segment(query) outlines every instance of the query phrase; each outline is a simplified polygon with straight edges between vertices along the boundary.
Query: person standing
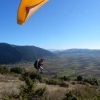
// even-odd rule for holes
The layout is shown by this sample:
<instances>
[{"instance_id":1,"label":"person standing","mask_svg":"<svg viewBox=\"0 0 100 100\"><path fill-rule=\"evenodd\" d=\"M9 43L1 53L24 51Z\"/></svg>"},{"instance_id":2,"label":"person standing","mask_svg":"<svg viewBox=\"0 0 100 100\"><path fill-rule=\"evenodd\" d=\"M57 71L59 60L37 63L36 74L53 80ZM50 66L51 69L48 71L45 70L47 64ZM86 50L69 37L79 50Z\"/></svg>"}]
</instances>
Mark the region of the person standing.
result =
<instances>
[{"instance_id":1,"label":"person standing","mask_svg":"<svg viewBox=\"0 0 100 100\"><path fill-rule=\"evenodd\" d=\"M39 60L35 61L34 66L37 70L36 73L37 75L39 71L42 75L44 73L42 72L43 68L42 65L43 67L43 59L37 59Z\"/></svg>"}]
</instances>

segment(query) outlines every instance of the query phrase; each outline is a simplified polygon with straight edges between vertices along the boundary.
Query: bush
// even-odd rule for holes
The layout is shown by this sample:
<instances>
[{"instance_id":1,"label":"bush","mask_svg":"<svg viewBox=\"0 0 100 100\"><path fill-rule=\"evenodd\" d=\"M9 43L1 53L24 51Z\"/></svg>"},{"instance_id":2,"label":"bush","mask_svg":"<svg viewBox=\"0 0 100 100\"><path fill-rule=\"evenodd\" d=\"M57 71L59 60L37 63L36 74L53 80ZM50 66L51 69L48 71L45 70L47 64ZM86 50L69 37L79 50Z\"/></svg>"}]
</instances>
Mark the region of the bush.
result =
<instances>
[{"instance_id":1,"label":"bush","mask_svg":"<svg viewBox=\"0 0 100 100\"><path fill-rule=\"evenodd\" d=\"M77 100L79 99L75 96L76 95L71 92L67 93L66 92L66 97L62 100Z\"/></svg>"},{"instance_id":2,"label":"bush","mask_svg":"<svg viewBox=\"0 0 100 100\"><path fill-rule=\"evenodd\" d=\"M40 88L36 90L34 84L33 79L32 81L29 77L25 77L24 79L26 84L27 85L23 86L20 93L21 93L19 97L23 99L21 100L26 100L24 99L28 100L32 100L34 98L39 98L43 97L44 93L46 89L44 88Z\"/></svg>"},{"instance_id":3,"label":"bush","mask_svg":"<svg viewBox=\"0 0 100 100\"><path fill-rule=\"evenodd\" d=\"M38 78L37 77L36 73L32 72L29 72L29 77L32 79Z\"/></svg>"},{"instance_id":4,"label":"bush","mask_svg":"<svg viewBox=\"0 0 100 100\"><path fill-rule=\"evenodd\" d=\"M29 77L31 73L32 72L27 71L23 73L22 76L25 77Z\"/></svg>"},{"instance_id":5,"label":"bush","mask_svg":"<svg viewBox=\"0 0 100 100\"><path fill-rule=\"evenodd\" d=\"M51 80L47 80L46 83L52 85L58 85L59 83L59 81L55 79L49 79Z\"/></svg>"},{"instance_id":6,"label":"bush","mask_svg":"<svg viewBox=\"0 0 100 100\"><path fill-rule=\"evenodd\" d=\"M38 82L43 82L43 79L41 75L40 74L36 75L36 73L32 72L24 72L22 75L22 77L28 77L32 79L36 79L40 81Z\"/></svg>"},{"instance_id":7,"label":"bush","mask_svg":"<svg viewBox=\"0 0 100 100\"><path fill-rule=\"evenodd\" d=\"M68 77L64 76L64 81L69 81L72 80Z\"/></svg>"},{"instance_id":8,"label":"bush","mask_svg":"<svg viewBox=\"0 0 100 100\"><path fill-rule=\"evenodd\" d=\"M20 89L20 94L18 96L14 97L9 96L5 96L2 100L34 100L35 97L36 100L40 99L38 100L43 100L44 95L46 88L40 88L36 89L34 85L34 81L28 77L24 77L24 82L25 80L26 85L22 85Z\"/></svg>"},{"instance_id":9,"label":"bush","mask_svg":"<svg viewBox=\"0 0 100 100\"><path fill-rule=\"evenodd\" d=\"M80 75L78 76L77 77L77 81L82 81L83 77Z\"/></svg>"},{"instance_id":10,"label":"bush","mask_svg":"<svg viewBox=\"0 0 100 100\"><path fill-rule=\"evenodd\" d=\"M68 77L64 76L59 78L63 81L68 81L72 80Z\"/></svg>"},{"instance_id":11,"label":"bush","mask_svg":"<svg viewBox=\"0 0 100 100\"><path fill-rule=\"evenodd\" d=\"M10 69L10 73L11 72L19 74L22 74L24 70L22 69L24 68L18 67L14 67Z\"/></svg>"},{"instance_id":12,"label":"bush","mask_svg":"<svg viewBox=\"0 0 100 100\"><path fill-rule=\"evenodd\" d=\"M3 74L7 74L9 71L8 67L2 66L0 66L0 73Z\"/></svg>"},{"instance_id":13,"label":"bush","mask_svg":"<svg viewBox=\"0 0 100 100\"><path fill-rule=\"evenodd\" d=\"M63 82L61 82L60 85L62 87L67 87L68 88L69 87L69 83Z\"/></svg>"},{"instance_id":14,"label":"bush","mask_svg":"<svg viewBox=\"0 0 100 100\"><path fill-rule=\"evenodd\" d=\"M88 83L92 85L97 85L98 87L99 83L98 80L94 78L85 78L83 81Z\"/></svg>"},{"instance_id":15,"label":"bush","mask_svg":"<svg viewBox=\"0 0 100 100\"><path fill-rule=\"evenodd\" d=\"M47 88L40 88L35 91L35 95L42 96L43 98L44 93L46 89Z\"/></svg>"}]
</instances>

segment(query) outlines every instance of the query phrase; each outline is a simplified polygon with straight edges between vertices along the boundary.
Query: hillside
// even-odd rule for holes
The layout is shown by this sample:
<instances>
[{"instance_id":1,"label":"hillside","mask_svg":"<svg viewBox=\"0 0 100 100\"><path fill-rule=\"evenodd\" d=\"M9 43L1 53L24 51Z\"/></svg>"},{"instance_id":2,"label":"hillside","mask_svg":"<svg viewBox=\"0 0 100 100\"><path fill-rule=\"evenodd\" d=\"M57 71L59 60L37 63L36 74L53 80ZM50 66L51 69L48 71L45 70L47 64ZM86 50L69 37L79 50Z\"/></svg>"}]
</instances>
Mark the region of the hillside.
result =
<instances>
[{"instance_id":1,"label":"hillside","mask_svg":"<svg viewBox=\"0 0 100 100\"><path fill-rule=\"evenodd\" d=\"M4 69L7 72L3 72L8 75L2 75L0 72L0 100L100 100L100 81L98 79L94 78L83 78L82 76L78 76L74 79L65 76L59 77L56 74L55 76L50 78L44 75L39 74L37 75L36 76L35 72L24 70L23 70L19 75L17 71L12 73L11 69L7 69L9 70L7 71ZM5 66L0 66L2 68ZM18 69L22 69L19 67L19 68L17 67ZM9 73L9 74L6 73L10 72ZM16 74L16 78L15 76Z\"/></svg>"},{"instance_id":2,"label":"hillside","mask_svg":"<svg viewBox=\"0 0 100 100\"><path fill-rule=\"evenodd\" d=\"M16 63L23 61L29 62L33 61L37 58L39 58L43 57L41 58L49 56L49 57L53 57L56 55L52 53L51 52L41 48L33 46L21 46L13 45L5 43L0 43L0 64L3 64Z\"/></svg>"}]
</instances>

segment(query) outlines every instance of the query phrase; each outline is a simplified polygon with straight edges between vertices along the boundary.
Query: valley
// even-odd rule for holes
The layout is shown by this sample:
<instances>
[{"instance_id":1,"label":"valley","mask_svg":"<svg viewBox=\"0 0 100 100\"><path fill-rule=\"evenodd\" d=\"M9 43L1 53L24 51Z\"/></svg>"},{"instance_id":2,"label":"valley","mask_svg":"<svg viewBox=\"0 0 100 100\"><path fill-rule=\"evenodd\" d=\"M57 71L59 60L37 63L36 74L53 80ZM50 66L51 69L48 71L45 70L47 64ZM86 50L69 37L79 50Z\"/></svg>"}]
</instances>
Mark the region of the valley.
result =
<instances>
[{"instance_id":1,"label":"valley","mask_svg":"<svg viewBox=\"0 0 100 100\"><path fill-rule=\"evenodd\" d=\"M61 76L77 77L78 75L82 75L84 77L91 77L100 78L100 56L96 54L92 55L94 54L75 54L71 53L73 54L59 55L56 57L52 57L44 58L44 63L43 67L44 69L43 71L45 75L52 76L56 75ZM36 71L34 67L34 60L33 62L21 63L16 64L12 64L4 65L5 66L12 67L16 66L24 68L27 70Z\"/></svg>"}]
</instances>

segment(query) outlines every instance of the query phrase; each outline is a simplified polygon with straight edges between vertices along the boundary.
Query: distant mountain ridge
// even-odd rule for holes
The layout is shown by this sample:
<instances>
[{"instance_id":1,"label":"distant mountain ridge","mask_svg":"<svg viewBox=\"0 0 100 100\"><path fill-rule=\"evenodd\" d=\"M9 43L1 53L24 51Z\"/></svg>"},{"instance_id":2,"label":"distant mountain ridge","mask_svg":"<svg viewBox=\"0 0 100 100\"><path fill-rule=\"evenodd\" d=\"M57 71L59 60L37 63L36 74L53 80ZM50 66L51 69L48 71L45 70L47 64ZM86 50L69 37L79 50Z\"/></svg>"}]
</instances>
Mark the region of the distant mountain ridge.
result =
<instances>
[{"instance_id":1,"label":"distant mountain ridge","mask_svg":"<svg viewBox=\"0 0 100 100\"><path fill-rule=\"evenodd\" d=\"M92 49L94 50L88 49L69 49L67 50L60 51L56 54L65 54L76 53L74 54L78 53L82 53L80 54L86 53L84 54L89 53L99 53L100 55L100 50L98 49Z\"/></svg>"},{"instance_id":2,"label":"distant mountain ridge","mask_svg":"<svg viewBox=\"0 0 100 100\"><path fill-rule=\"evenodd\" d=\"M52 57L57 56L55 54L51 52L41 48L33 46L21 46L13 45L5 43L0 43L0 64L4 64L15 63L23 61L28 61L29 62L33 61L37 58L41 58L47 56Z\"/></svg>"}]
</instances>

